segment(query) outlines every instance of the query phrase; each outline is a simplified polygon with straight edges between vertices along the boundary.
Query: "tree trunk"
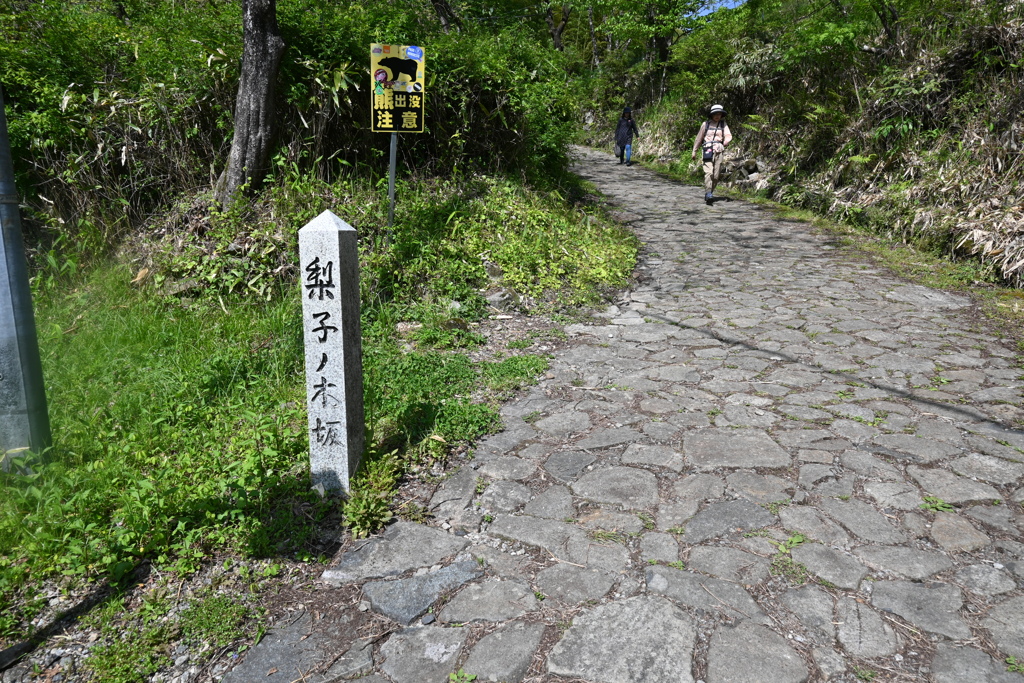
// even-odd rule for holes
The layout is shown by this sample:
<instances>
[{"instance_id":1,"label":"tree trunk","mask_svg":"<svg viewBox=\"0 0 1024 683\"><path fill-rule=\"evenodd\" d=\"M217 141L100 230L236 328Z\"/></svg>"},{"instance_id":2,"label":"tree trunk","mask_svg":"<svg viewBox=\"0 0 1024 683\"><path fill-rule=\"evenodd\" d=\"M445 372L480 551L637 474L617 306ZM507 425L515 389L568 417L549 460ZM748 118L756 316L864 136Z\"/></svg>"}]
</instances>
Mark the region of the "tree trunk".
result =
<instances>
[{"instance_id":1,"label":"tree trunk","mask_svg":"<svg viewBox=\"0 0 1024 683\"><path fill-rule=\"evenodd\" d=\"M671 40L670 37L660 36L655 36L655 43L657 58L662 67L662 72L657 96L659 100L664 96L666 89L667 66L669 61L670 55Z\"/></svg>"},{"instance_id":2,"label":"tree trunk","mask_svg":"<svg viewBox=\"0 0 1024 683\"><path fill-rule=\"evenodd\" d=\"M876 15L880 21L889 43L896 45L898 34L899 15L894 6L885 0L872 0L870 4Z\"/></svg>"},{"instance_id":3,"label":"tree trunk","mask_svg":"<svg viewBox=\"0 0 1024 683\"><path fill-rule=\"evenodd\" d=\"M552 2L549 0L546 12L546 19L553 42L553 45L556 50L563 51L564 47L562 40L562 35L567 25L571 12L571 6L567 5L563 5L561 9L561 18L560 22L556 24L554 18L554 10Z\"/></svg>"},{"instance_id":4,"label":"tree trunk","mask_svg":"<svg viewBox=\"0 0 1024 683\"><path fill-rule=\"evenodd\" d=\"M595 29L593 11L593 6L588 6L589 25L592 44L592 66L597 69L600 65L598 57L598 47Z\"/></svg>"},{"instance_id":5,"label":"tree trunk","mask_svg":"<svg viewBox=\"0 0 1024 683\"><path fill-rule=\"evenodd\" d=\"M447 34L451 31L452 26L461 31L462 25L459 18L447 0L430 0L433 6L441 24L443 32Z\"/></svg>"},{"instance_id":6,"label":"tree trunk","mask_svg":"<svg viewBox=\"0 0 1024 683\"><path fill-rule=\"evenodd\" d=\"M222 204L230 203L241 186L248 184L249 189L257 189L265 177L274 132L275 110L274 92L280 63L285 46L279 32L276 16L276 0L243 0L243 48L242 65L234 117L234 135L227 167L217 184L216 199Z\"/></svg>"}]
</instances>

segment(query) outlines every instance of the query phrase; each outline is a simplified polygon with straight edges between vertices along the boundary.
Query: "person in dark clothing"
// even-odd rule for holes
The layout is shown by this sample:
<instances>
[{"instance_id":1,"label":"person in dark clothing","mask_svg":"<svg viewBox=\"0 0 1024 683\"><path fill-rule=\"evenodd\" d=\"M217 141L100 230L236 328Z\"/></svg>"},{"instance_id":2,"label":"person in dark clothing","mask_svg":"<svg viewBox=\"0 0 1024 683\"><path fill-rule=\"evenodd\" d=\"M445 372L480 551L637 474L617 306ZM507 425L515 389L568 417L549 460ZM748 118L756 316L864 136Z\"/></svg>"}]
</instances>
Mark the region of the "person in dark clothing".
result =
<instances>
[{"instance_id":1,"label":"person in dark clothing","mask_svg":"<svg viewBox=\"0 0 1024 683\"><path fill-rule=\"evenodd\" d=\"M632 166L631 159L631 148L634 135L639 136L639 132L635 122L632 116L632 111L630 107L625 107L616 127L615 136L616 156L618 156L620 164L624 163L628 166Z\"/></svg>"}]
</instances>

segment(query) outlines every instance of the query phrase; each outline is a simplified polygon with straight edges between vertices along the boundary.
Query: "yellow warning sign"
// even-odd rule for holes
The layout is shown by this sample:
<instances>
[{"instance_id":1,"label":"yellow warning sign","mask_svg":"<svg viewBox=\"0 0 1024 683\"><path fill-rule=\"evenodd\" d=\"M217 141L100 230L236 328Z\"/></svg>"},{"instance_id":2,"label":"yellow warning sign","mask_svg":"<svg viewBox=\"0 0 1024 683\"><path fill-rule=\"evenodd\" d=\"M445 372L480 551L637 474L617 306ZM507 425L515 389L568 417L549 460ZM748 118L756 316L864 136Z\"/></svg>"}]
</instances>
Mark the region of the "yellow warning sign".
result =
<instances>
[{"instance_id":1,"label":"yellow warning sign","mask_svg":"<svg viewBox=\"0 0 1024 683\"><path fill-rule=\"evenodd\" d=\"M370 64L371 82L371 131L377 132L424 133L425 89L425 55L423 49L417 46L371 44Z\"/></svg>"}]
</instances>

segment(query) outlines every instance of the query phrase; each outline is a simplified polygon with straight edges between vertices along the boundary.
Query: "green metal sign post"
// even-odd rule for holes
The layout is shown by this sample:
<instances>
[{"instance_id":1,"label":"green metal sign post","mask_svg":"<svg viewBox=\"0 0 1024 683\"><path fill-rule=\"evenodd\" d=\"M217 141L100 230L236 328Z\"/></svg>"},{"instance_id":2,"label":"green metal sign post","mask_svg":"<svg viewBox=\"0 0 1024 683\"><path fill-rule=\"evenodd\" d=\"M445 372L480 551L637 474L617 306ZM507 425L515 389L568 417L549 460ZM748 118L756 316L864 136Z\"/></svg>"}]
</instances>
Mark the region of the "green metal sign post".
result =
<instances>
[{"instance_id":1,"label":"green metal sign post","mask_svg":"<svg viewBox=\"0 0 1024 683\"><path fill-rule=\"evenodd\" d=\"M371 131L390 133L389 178L388 190L389 200L388 224L389 234L394 222L398 133L424 133L425 93L425 55L423 49L417 46L370 44L371 97Z\"/></svg>"},{"instance_id":2,"label":"green metal sign post","mask_svg":"<svg viewBox=\"0 0 1024 683\"><path fill-rule=\"evenodd\" d=\"M6 121L2 89L0 89L0 343L0 464L6 470L9 466L9 458L27 450L42 453L51 446L51 435L26 261L12 158Z\"/></svg>"}]
</instances>

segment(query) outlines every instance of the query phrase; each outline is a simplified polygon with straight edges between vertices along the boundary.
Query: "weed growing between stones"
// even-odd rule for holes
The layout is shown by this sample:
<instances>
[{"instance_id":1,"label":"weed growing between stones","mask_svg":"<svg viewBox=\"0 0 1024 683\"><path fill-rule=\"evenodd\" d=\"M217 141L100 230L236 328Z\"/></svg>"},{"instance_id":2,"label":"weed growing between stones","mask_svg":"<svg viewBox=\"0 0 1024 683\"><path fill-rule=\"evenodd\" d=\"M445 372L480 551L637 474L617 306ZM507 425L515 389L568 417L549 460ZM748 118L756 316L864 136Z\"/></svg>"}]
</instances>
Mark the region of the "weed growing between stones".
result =
<instances>
[{"instance_id":1,"label":"weed growing between stones","mask_svg":"<svg viewBox=\"0 0 1024 683\"><path fill-rule=\"evenodd\" d=\"M786 507L791 504L791 500L786 499L767 503L761 505L772 514L777 516L781 508Z\"/></svg>"},{"instance_id":2,"label":"weed growing between stones","mask_svg":"<svg viewBox=\"0 0 1024 683\"><path fill-rule=\"evenodd\" d=\"M802 585L808 582L809 576L807 569L801 564L797 562L789 555L780 553L775 555L772 560L770 565L769 570L772 575L781 577L794 585Z\"/></svg>"},{"instance_id":3,"label":"weed growing between stones","mask_svg":"<svg viewBox=\"0 0 1024 683\"><path fill-rule=\"evenodd\" d=\"M390 509L390 492L371 489L362 487L354 490L350 498L346 500L343 507L346 526L354 538L364 538L385 525L393 516Z\"/></svg>"},{"instance_id":4,"label":"weed growing between stones","mask_svg":"<svg viewBox=\"0 0 1024 683\"><path fill-rule=\"evenodd\" d=\"M599 542L610 542L625 545L626 541L626 537L622 534L618 532L599 529L595 529L590 532L591 538Z\"/></svg>"},{"instance_id":5,"label":"weed growing between stones","mask_svg":"<svg viewBox=\"0 0 1024 683\"><path fill-rule=\"evenodd\" d=\"M918 506L925 510L933 512L954 512L954 507L942 499L934 496L924 496L923 499L925 501Z\"/></svg>"},{"instance_id":6,"label":"weed growing between stones","mask_svg":"<svg viewBox=\"0 0 1024 683\"><path fill-rule=\"evenodd\" d=\"M771 538L771 533L764 529L743 533L743 537L746 538L760 537Z\"/></svg>"},{"instance_id":7,"label":"weed growing between stones","mask_svg":"<svg viewBox=\"0 0 1024 683\"><path fill-rule=\"evenodd\" d=\"M403 519L418 523L424 523L431 518L431 514L427 508L411 501L407 501L399 507L396 514Z\"/></svg>"},{"instance_id":8,"label":"weed growing between stones","mask_svg":"<svg viewBox=\"0 0 1024 683\"><path fill-rule=\"evenodd\" d=\"M643 525L644 529L649 531L655 529L655 520L649 514L642 512L638 512L637 515Z\"/></svg>"},{"instance_id":9,"label":"weed growing between stones","mask_svg":"<svg viewBox=\"0 0 1024 683\"><path fill-rule=\"evenodd\" d=\"M871 420L868 420L859 416L851 416L847 419L851 419L854 421L876 427L884 423L887 416L887 412L884 416L878 414L885 411L875 411L876 417Z\"/></svg>"},{"instance_id":10,"label":"weed growing between stones","mask_svg":"<svg viewBox=\"0 0 1024 683\"><path fill-rule=\"evenodd\" d=\"M797 533L790 536L790 537L783 541L775 543L780 553L786 554L790 553L793 549L806 542L808 539L802 534Z\"/></svg>"},{"instance_id":11,"label":"weed growing between stones","mask_svg":"<svg viewBox=\"0 0 1024 683\"><path fill-rule=\"evenodd\" d=\"M796 585L801 585L809 581L809 574L806 568L792 558L791 551L808 540L803 534L794 534L785 540L780 542L770 541L777 547L778 552L772 559L769 570L772 575L779 576Z\"/></svg>"}]
</instances>

